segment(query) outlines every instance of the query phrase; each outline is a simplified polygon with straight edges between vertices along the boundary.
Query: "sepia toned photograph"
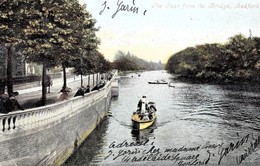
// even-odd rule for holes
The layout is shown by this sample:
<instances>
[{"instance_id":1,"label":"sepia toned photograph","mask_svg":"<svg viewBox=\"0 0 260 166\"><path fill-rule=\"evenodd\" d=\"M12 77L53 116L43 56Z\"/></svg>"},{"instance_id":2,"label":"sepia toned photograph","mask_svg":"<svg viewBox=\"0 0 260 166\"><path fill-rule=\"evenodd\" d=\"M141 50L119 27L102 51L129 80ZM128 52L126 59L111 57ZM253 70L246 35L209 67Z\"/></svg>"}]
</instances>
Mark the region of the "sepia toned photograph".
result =
<instances>
[{"instance_id":1,"label":"sepia toned photograph","mask_svg":"<svg viewBox=\"0 0 260 166\"><path fill-rule=\"evenodd\" d=\"M260 166L260 27L260 0L0 0L0 166L156 166Z\"/></svg>"}]
</instances>

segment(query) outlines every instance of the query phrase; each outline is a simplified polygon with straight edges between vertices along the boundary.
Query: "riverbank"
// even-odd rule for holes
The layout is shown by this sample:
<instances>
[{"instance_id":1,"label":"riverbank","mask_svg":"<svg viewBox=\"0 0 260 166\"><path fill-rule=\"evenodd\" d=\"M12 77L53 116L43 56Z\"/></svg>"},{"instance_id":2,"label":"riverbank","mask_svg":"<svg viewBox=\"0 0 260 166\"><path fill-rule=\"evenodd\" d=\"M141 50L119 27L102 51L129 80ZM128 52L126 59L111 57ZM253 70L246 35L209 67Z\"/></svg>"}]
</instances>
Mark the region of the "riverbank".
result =
<instances>
[{"instance_id":1,"label":"riverbank","mask_svg":"<svg viewBox=\"0 0 260 166\"><path fill-rule=\"evenodd\" d=\"M96 127L106 115L109 108L113 86L114 76L105 86L97 90L92 91L84 96L74 97L68 100L40 107L18 111L11 112L0 116L0 145L2 148L0 154L0 165L61 165L80 145Z\"/></svg>"},{"instance_id":2,"label":"riverbank","mask_svg":"<svg viewBox=\"0 0 260 166\"><path fill-rule=\"evenodd\" d=\"M256 84L260 85L260 78L256 77L254 79L250 79L246 78L236 77L229 76L227 77L219 75L217 77L214 72L214 76L213 74L203 75L195 75L197 76L192 75L188 75L182 76L184 75L179 75L171 74L176 76L173 78L176 79L186 82L200 83L205 84L203 83L212 84L222 84L220 85L229 84L252 84L250 85Z\"/></svg>"}]
</instances>

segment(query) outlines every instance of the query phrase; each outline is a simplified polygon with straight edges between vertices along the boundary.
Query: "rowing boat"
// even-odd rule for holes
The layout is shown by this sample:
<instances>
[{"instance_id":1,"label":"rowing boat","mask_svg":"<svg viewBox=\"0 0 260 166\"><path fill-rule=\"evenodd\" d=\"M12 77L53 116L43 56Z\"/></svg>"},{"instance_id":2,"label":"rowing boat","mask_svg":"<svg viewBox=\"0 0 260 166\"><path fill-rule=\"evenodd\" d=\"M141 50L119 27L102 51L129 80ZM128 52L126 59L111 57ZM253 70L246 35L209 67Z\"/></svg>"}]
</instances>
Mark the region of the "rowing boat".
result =
<instances>
[{"instance_id":1,"label":"rowing boat","mask_svg":"<svg viewBox=\"0 0 260 166\"><path fill-rule=\"evenodd\" d=\"M149 84L167 84L169 83L163 80L156 80L154 81L148 81Z\"/></svg>"},{"instance_id":2,"label":"rowing boat","mask_svg":"<svg viewBox=\"0 0 260 166\"><path fill-rule=\"evenodd\" d=\"M153 102L149 102L147 103L145 102L146 96L142 96L144 97L138 102L138 107L137 111L136 111L132 114L131 121L132 119L133 128L136 129L141 130L150 127L154 122L156 118L156 111L155 103Z\"/></svg>"},{"instance_id":3,"label":"rowing boat","mask_svg":"<svg viewBox=\"0 0 260 166\"><path fill-rule=\"evenodd\" d=\"M148 115L149 118L147 119L142 119L142 115L135 113L132 116L132 120L133 128L136 129L140 130L145 129L151 126L154 122L156 118L156 114L155 113L153 114Z\"/></svg>"}]
</instances>

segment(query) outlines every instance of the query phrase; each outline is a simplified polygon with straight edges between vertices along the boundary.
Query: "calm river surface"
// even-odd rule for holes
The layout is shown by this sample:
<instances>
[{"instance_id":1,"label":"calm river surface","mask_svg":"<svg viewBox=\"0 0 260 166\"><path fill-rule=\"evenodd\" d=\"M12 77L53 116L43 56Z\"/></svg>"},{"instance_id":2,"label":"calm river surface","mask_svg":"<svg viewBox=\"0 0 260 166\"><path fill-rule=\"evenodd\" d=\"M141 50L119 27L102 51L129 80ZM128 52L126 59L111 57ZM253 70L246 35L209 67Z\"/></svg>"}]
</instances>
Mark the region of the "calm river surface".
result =
<instances>
[{"instance_id":1,"label":"calm river surface","mask_svg":"<svg viewBox=\"0 0 260 166\"><path fill-rule=\"evenodd\" d=\"M235 84L229 85L220 85L192 83L179 81L173 78L173 76L163 71L153 71L151 72L143 72L139 78L137 74L130 74L120 79L119 84L119 98L113 100L109 111L111 115L107 117L64 165L174 165L178 166L195 165L221 165L230 166L235 165L260 166L260 85ZM132 130L131 123L131 114L136 110L138 101L143 95L147 95L147 101L152 101L156 103L157 109L157 121L153 126L140 132ZM173 82L175 87L170 87L167 85L150 85L147 81L165 79L166 81Z\"/></svg>"}]
</instances>

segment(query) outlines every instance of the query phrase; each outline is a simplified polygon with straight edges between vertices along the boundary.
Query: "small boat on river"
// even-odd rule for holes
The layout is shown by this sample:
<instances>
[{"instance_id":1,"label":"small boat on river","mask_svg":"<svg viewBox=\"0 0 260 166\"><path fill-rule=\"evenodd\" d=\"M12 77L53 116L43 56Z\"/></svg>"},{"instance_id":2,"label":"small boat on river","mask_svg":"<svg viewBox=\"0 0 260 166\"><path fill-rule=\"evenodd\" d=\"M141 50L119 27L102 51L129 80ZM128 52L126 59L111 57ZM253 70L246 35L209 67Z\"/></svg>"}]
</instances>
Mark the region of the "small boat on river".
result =
<instances>
[{"instance_id":1,"label":"small boat on river","mask_svg":"<svg viewBox=\"0 0 260 166\"><path fill-rule=\"evenodd\" d=\"M174 83L172 82L171 82L167 85L170 87L175 87Z\"/></svg>"},{"instance_id":2,"label":"small boat on river","mask_svg":"<svg viewBox=\"0 0 260 166\"><path fill-rule=\"evenodd\" d=\"M144 97L139 101L138 106L138 107L137 111L134 112L131 118L132 120L133 128L139 130L145 129L151 126L154 122L156 118L156 111L155 103L153 102L149 102L147 103L145 102L146 96L142 96Z\"/></svg>"},{"instance_id":3,"label":"small boat on river","mask_svg":"<svg viewBox=\"0 0 260 166\"><path fill-rule=\"evenodd\" d=\"M168 82L164 80L157 80L153 81L148 81L149 84L168 84Z\"/></svg>"}]
</instances>

